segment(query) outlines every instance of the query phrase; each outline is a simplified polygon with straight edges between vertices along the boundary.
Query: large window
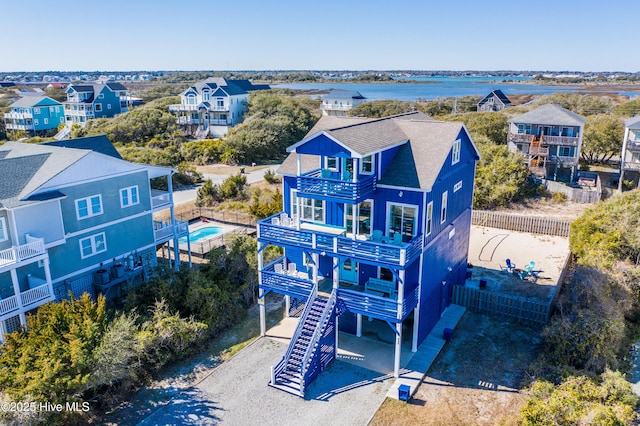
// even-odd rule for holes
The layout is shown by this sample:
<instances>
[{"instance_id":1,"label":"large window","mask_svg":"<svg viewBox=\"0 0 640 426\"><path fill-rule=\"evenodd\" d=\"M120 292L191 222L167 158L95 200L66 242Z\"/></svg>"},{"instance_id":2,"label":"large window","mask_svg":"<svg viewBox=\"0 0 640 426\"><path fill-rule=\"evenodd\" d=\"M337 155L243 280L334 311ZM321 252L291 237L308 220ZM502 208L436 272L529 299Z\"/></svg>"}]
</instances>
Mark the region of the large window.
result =
<instances>
[{"instance_id":1,"label":"large window","mask_svg":"<svg viewBox=\"0 0 640 426\"><path fill-rule=\"evenodd\" d=\"M5 218L1 218L0 216L0 242L8 240L8 231L6 227L6 223Z\"/></svg>"},{"instance_id":2,"label":"large window","mask_svg":"<svg viewBox=\"0 0 640 426\"><path fill-rule=\"evenodd\" d=\"M369 156L363 157L361 161L361 173L364 174L372 174L373 172L373 157L374 156L370 155Z\"/></svg>"},{"instance_id":3,"label":"large window","mask_svg":"<svg viewBox=\"0 0 640 426\"><path fill-rule=\"evenodd\" d=\"M84 198L75 200L77 218L82 219L102 214L103 213L102 206L101 195L95 195L88 197Z\"/></svg>"},{"instance_id":4,"label":"large window","mask_svg":"<svg viewBox=\"0 0 640 426\"><path fill-rule=\"evenodd\" d=\"M298 198L296 193L292 192L291 202L292 206L291 211L293 215L298 214L298 200L300 201L301 207L301 214L299 218L302 220L324 223L324 202L321 200L306 198Z\"/></svg>"},{"instance_id":5,"label":"large window","mask_svg":"<svg viewBox=\"0 0 640 426\"><path fill-rule=\"evenodd\" d=\"M95 107L95 111L100 112L98 111L102 111L102 104L98 103L97 103L93 106Z\"/></svg>"},{"instance_id":6,"label":"large window","mask_svg":"<svg viewBox=\"0 0 640 426\"><path fill-rule=\"evenodd\" d=\"M345 205L345 220L346 228L348 233L354 233L357 235L369 236L371 233L371 223L373 210L372 207L372 201L369 200L361 202L357 207L349 204ZM353 222L354 210L356 213L355 223L356 227L354 230L354 220Z\"/></svg>"},{"instance_id":7,"label":"large window","mask_svg":"<svg viewBox=\"0 0 640 426\"><path fill-rule=\"evenodd\" d=\"M460 161L461 141L462 140L456 140L453 145L452 152L452 164L456 164Z\"/></svg>"},{"instance_id":8,"label":"large window","mask_svg":"<svg viewBox=\"0 0 640 426\"><path fill-rule=\"evenodd\" d=\"M138 186L129 187L120 189L121 207L128 207L139 203L138 190Z\"/></svg>"},{"instance_id":9,"label":"large window","mask_svg":"<svg viewBox=\"0 0 640 426\"><path fill-rule=\"evenodd\" d=\"M107 251L105 232L96 234L89 237L83 238L79 240L81 255L82 259Z\"/></svg>"},{"instance_id":10,"label":"large window","mask_svg":"<svg viewBox=\"0 0 640 426\"><path fill-rule=\"evenodd\" d=\"M441 216L441 223L445 223L447 216L447 207L448 195L448 191L442 192Z\"/></svg>"},{"instance_id":11,"label":"large window","mask_svg":"<svg viewBox=\"0 0 640 426\"><path fill-rule=\"evenodd\" d=\"M393 237L396 233L400 233L403 242L408 242L416 235L417 229L416 225L417 211L417 207L409 205L395 204L388 204L388 236Z\"/></svg>"}]
</instances>

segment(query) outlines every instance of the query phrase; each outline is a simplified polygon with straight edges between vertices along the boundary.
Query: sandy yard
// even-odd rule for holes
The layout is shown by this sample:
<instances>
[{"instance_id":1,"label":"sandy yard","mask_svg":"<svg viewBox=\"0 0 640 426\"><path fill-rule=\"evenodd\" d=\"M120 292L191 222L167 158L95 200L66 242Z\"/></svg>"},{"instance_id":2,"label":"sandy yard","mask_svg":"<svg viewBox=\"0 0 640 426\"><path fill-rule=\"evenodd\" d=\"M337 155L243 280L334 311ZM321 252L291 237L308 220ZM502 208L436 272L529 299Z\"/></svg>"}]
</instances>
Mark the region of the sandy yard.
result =
<instances>
[{"instance_id":1,"label":"sandy yard","mask_svg":"<svg viewBox=\"0 0 640 426\"><path fill-rule=\"evenodd\" d=\"M480 278L487 279L487 290L506 294L537 298L544 300L552 298L565 263L569 254L569 243L567 238L547 235L537 235L488 227L472 226L470 239L469 262L474 265L472 279L467 285L477 285ZM531 261L535 262L534 270L540 271L538 280L530 279L521 280L518 276L501 271L506 265L507 257L519 268L523 268Z\"/></svg>"}]
</instances>

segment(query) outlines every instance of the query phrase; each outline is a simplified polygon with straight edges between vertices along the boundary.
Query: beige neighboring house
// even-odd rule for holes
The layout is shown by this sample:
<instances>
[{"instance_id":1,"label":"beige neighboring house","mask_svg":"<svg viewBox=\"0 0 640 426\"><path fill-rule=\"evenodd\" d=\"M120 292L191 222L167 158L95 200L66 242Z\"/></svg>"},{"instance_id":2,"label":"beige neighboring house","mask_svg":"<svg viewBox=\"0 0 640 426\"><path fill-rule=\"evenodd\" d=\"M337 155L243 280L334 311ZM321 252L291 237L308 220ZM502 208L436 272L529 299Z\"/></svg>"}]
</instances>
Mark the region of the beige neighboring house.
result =
<instances>
[{"instance_id":1,"label":"beige neighboring house","mask_svg":"<svg viewBox=\"0 0 640 426\"><path fill-rule=\"evenodd\" d=\"M322 112L324 116L346 116L348 111L354 107L357 106L366 101L366 98L357 91L335 89L331 90L328 94L323 96L323 101L321 106Z\"/></svg>"},{"instance_id":2,"label":"beige neighboring house","mask_svg":"<svg viewBox=\"0 0 640 426\"><path fill-rule=\"evenodd\" d=\"M640 174L640 115L624 120L625 129L621 155L620 169L619 190L621 193L625 172L626 172L633 176L634 179L638 179L638 175Z\"/></svg>"}]
</instances>

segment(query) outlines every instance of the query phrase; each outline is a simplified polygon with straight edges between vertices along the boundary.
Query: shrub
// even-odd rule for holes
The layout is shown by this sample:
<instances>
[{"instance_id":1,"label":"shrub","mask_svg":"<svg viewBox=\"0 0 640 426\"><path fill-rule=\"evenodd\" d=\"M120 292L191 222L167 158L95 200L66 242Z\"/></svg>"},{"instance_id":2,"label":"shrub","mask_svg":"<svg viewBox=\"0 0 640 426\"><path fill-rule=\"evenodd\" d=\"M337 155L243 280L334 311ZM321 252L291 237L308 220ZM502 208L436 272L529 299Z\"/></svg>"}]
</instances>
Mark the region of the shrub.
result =
<instances>
[{"instance_id":1,"label":"shrub","mask_svg":"<svg viewBox=\"0 0 640 426\"><path fill-rule=\"evenodd\" d=\"M235 176L231 176L224 180L220 186L220 193L223 199L245 198L244 188L247 183L247 177L241 174Z\"/></svg>"},{"instance_id":2,"label":"shrub","mask_svg":"<svg viewBox=\"0 0 640 426\"><path fill-rule=\"evenodd\" d=\"M553 202L562 203L567 201L569 199L568 198L566 194L561 192L552 192L551 195L551 199Z\"/></svg>"},{"instance_id":3,"label":"shrub","mask_svg":"<svg viewBox=\"0 0 640 426\"><path fill-rule=\"evenodd\" d=\"M281 178L274 173L271 169L268 169L264 174L264 179L270 184L276 184L281 182Z\"/></svg>"},{"instance_id":4,"label":"shrub","mask_svg":"<svg viewBox=\"0 0 640 426\"><path fill-rule=\"evenodd\" d=\"M638 401L637 397L633 392L630 385L620 373L608 371L595 380L584 376L570 377L555 388L552 383L541 381L536 382L531 386L530 395L525 405L520 412L520 424L527 425L552 425L579 424L618 425L632 424L634 417L634 409Z\"/></svg>"}]
</instances>

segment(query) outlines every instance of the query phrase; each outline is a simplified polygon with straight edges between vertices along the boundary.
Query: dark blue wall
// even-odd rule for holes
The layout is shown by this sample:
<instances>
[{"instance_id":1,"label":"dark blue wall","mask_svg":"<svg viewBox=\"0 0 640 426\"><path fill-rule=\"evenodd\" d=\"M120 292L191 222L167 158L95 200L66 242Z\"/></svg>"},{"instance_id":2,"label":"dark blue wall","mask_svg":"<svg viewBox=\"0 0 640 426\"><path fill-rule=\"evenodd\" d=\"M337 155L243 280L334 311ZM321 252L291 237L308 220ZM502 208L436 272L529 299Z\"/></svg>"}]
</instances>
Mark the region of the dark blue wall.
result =
<instances>
[{"instance_id":1,"label":"dark blue wall","mask_svg":"<svg viewBox=\"0 0 640 426\"><path fill-rule=\"evenodd\" d=\"M325 135L321 134L311 140L296 148L296 152L300 154L322 155L332 157L351 157L351 152Z\"/></svg>"}]
</instances>

